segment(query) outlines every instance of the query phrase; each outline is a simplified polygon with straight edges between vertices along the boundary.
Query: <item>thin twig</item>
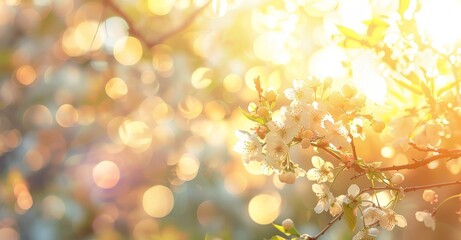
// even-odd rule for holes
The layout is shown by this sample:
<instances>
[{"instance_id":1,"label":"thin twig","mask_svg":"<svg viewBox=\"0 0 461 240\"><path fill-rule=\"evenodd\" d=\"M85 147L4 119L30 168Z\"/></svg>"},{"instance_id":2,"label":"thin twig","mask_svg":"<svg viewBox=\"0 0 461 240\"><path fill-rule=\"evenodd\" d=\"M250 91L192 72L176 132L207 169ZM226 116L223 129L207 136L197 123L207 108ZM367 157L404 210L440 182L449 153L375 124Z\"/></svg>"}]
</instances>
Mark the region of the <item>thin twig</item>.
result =
<instances>
[{"instance_id":1,"label":"thin twig","mask_svg":"<svg viewBox=\"0 0 461 240\"><path fill-rule=\"evenodd\" d=\"M424 185L407 187L398 188L394 187L387 186L379 187L372 187L366 188L361 190L359 194L370 191L383 190L396 190L400 191L402 189L403 192L411 192L419 190L426 189L441 187L461 184L461 180L457 180L459 181L454 181L441 183Z\"/></svg>"},{"instance_id":2,"label":"thin twig","mask_svg":"<svg viewBox=\"0 0 461 240\"><path fill-rule=\"evenodd\" d=\"M321 236L336 222L341 219L342 216L344 212L341 212L341 213L329 222L318 234L313 237L308 238L311 240L316 240Z\"/></svg>"},{"instance_id":3,"label":"thin twig","mask_svg":"<svg viewBox=\"0 0 461 240\"><path fill-rule=\"evenodd\" d=\"M397 171L406 169L409 170L418 168L437 160L447 158L447 161L461 157L461 151L458 149L454 150L448 150L443 153L436 155L434 155L425 159L412 163L401 165L395 165L388 167L384 167L378 168L375 170L384 172L385 171ZM350 179L356 179L366 174L366 171L360 168L353 168L359 173L355 175Z\"/></svg>"},{"instance_id":4,"label":"thin twig","mask_svg":"<svg viewBox=\"0 0 461 240\"><path fill-rule=\"evenodd\" d=\"M103 3L113 10L113 11L127 22L129 28L128 30L131 35L137 38L142 42L146 44L149 48L153 47L144 35L140 32L134 27L135 25L130 17L126 14L111 0L103 0Z\"/></svg>"},{"instance_id":5,"label":"thin twig","mask_svg":"<svg viewBox=\"0 0 461 240\"><path fill-rule=\"evenodd\" d=\"M125 13L111 0L103 0L104 3L109 7L118 15L124 19L127 23L129 27L129 33L133 36L137 38L142 42L149 48L151 48L163 42L167 39L175 35L190 26L199 15L202 12L207 8L211 1L209 1L202 6L197 9L178 26L170 31L165 33L155 40L150 41L139 31L135 27L135 25L130 17Z\"/></svg>"},{"instance_id":6,"label":"thin twig","mask_svg":"<svg viewBox=\"0 0 461 240\"><path fill-rule=\"evenodd\" d=\"M423 189L427 189L432 188L441 187L453 185L461 184L461 180L456 181L448 182L435 184L425 185L418 186L406 187L404 188L404 192L410 192L419 190Z\"/></svg>"},{"instance_id":7,"label":"thin twig","mask_svg":"<svg viewBox=\"0 0 461 240\"><path fill-rule=\"evenodd\" d=\"M176 34L180 32L190 26L199 15L199 14L205 10L212 1L209 1L199 8L194 12L186 19L182 22L182 24L170 31L161 36L156 40L151 43L152 47L163 42L167 39Z\"/></svg>"},{"instance_id":8,"label":"thin twig","mask_svg":"<svg viewBox=\"0 0 461 240\"><path fill-rule=\"evenodd\" d=\"M350 144L351 146L354 159L354 160L358 160L357 156L356 149L354 142L354 140L352 134L349 134L349 137L351 140Z\"/></svg>"}]
</instances>

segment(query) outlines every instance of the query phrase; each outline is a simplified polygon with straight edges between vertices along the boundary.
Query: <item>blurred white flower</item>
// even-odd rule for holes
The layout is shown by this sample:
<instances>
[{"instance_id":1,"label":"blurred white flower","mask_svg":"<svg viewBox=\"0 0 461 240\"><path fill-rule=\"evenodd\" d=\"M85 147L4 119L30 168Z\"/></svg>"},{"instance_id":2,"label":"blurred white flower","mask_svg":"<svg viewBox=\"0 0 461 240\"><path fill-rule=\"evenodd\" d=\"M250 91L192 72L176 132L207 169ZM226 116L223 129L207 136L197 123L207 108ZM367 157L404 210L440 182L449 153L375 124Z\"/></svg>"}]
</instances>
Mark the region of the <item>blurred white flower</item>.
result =
<instances>
[{"instance_id":1,"label":"blurred white flower","mask_svg":"<svg viewBox=\"0 0 461 240\"><path fill-rule=\"evenodd\" d=\"M317 183L332 182L334 178L334 175L332 171L334 167L332 163L328 162L326 162L321 158L317 156L313 156L311 160L314 167L307 172L307 177L308 179L313 181L317 181Z\"/></svg>"},{"instance_id":2,"label":"blurred white flower","mask_svg":"<svg viewBox=\"0 0 461 240\"><path fill-rule=\"evenodd\" d=\"M289 143L298 132L299 130L300 129L295 126L288 126L284 123L286 122L278 121L271 121L267 123L267 127L269 128L270 132L275 133L281 137L285 143Z\"/></svg>"},{"instance_id":3,"label":"blurred white flower","mask_svg":"<svg viewBox=\"0 0 461 240\"><path fill-rule=\"evenodd\" d=\"M287 156L289 149L287 145L284 141L281 136L274 132L270 132L266 137L266 144L265 148L266 152L266 161L270 164L274 165L281 160L282 160Z\"/></svg>"},{"instance_id":4,"label":"blurred white flower","mask_svg":"<svg viewBox=\"0 0 461 240\"><path fill-rule=\"evenodd\" d=\"M306 82L302 80L294 80L293 83L293 88L289 88L284 91L285 96L295 104L302 102L303 103L308 103L312 102L313 98L313 90L307 87Z\"/></svg>"},{"instance_id":5,"label":"blurred white flower","mask_svg":"<svg viewBox=\"0 0 461 240\"><path fill-rule=\"evenodd\" d=\"M327 110L325 105L321 104L314 103L314 104L308 106L308 121L310 122L310 126L311 130L323 135L326 130L323 124L325 118L328 114Z\"/></svg>"},{"instance_id":6,"label":"blurred white flower","mask_svg":"<svg viewBox=\"0 0 461 240\"><path fill-rule=\"evenodd\" d=\"M262 148L261 144L256 135L248 133L249 132L243 131L235 131L235 133L239 140L234 146L233 148L236 152L241 154L242 156L242 160L247 163L250 161L261 161L265 158L264 157L262 153Z\"/></svg>"},{"instance_id":7,"label":"blurred white flower","mask_svg":"<svg viewBox=\"0 0 461 240\"><path fill-rule=\"evenodd\" d=\"M364 119L362 118L356 118L358 117L354 118L350 124L350 131L351 135L355 138L359 138L363 141L365 138L365 133L363 130L364 123Z\"/></svg>"},{"instance_id":8,"label":"blurred white flower","mask_svg":"<svg viewBox=\"0 0 461 240\"><path fill-rule=\"evenodd\" d=\"M310 123L308 117L307 105L305 104L295 104L295 105L284 107L281 108L281 112L283 120L286 126L298 128L298 132L303 126L305 130L306 129L310 128Z\"/></svg>"},{"instance_id":9,"label":"blurred white flower","mask_svg":"<svg viewBox=\"0 0 461 240\"><path fill-rule=\"evenodd\" d=\"M383 215L380 216L379 221L380 226L385 229L389 231L393 230L393 229L396 225L400 227L404 227L408 225L407 224L405 217L401 215L395 214L394 210L388 209L383 209Z\"/></svg>"},{"instance_id":10,"label":"blurred white flower","mask_svg":"<svg viewBox=\"0 0 461 240\"><path fill-rule=\"evenodd\" d=\"M368 207L363 211L363 215L364 221L366 225L370 225L376 223L380 218L383 214L383 212L378 208L372 207Z\"/></svg>"},{"instance_id":11,"label":"blurred white flower","mask_svg":"<svg viewBox=\"0 0 461 240\"><path fill-rule=\"evenodd\" d=\"M368 229L363 229L358 232L357 233L352 239L353 240L372 240L381 233L380 232L377 228L370 228Z\"/></svg>"},{"instance_id":12,"label":"blurred white flower","mask_svg":"<svg viewBox=\"0 0 461 240\"><path fill-rule=\"evenodd\" d=\"M434 232L436 225L435 220L431 213L430 213L426 211L417 211L415 214L416 218L419 222L423 222L425 226L431 228Z\"/></svg>"},{"instance_id":13,"label":"blurred white flower","mask_svg":"<svg viewBox=\"0 0 461 240\"><path fill-rule=\"evenodd\" d=\"M398 185L404 181L404 175L400 173L394 173L391 178L391 182L394 186Z\"/></svg>"},{"instance_id":14,"label":"blurred white flower","mask_svg":"<svg viewBox=\"0 0 461 240\"><path fill-rule=\"evenodd\" d=\"M360 194L360 189L357 184L352 184L348 189L348 195L341 195L337 197L338 201L342 202L344 204L350 204L354 202L361 204L362 206L366 206L370 205L371 196L367 193L364 193Z\"/></svg>"},{"instance_id":15,"label":"blurred white flower","mask_svg":"<svg viewBox=\"0 0 461 240\"><path fill-rule=\"evenodd\" d=\"M430 189L425 189L427 190L424 190L422 197L424 201L428 202L432 204L438 201L438 196L435 191L434 191Z\"/></svg>"},{"instance_id":16,"label":"blurred white flower","mask_svg":"<svg viewBox=\"0 0 461 240\"><path fill-rule=\"evenodd\" d=\"M330 214L334 217L341 213L343 211L342 206L342 204L338 201L334 201L331 205L329 210Z\"/></svg>"},{"instance_id":17,"label":"blurred white flower","mask_svg":"<svg viewBox=\"0 0 461 240\"><path fill-rule=\"evenodd\" d=\"M313 184L312 187L313 192L315 193L318 199L318 202L314 210L316 213L320 213L324 211L328 211L330 207L330 206L334 201L335 200L333 195L330 191L328 186L324 184Z\"/></svg>"}]
</instances>

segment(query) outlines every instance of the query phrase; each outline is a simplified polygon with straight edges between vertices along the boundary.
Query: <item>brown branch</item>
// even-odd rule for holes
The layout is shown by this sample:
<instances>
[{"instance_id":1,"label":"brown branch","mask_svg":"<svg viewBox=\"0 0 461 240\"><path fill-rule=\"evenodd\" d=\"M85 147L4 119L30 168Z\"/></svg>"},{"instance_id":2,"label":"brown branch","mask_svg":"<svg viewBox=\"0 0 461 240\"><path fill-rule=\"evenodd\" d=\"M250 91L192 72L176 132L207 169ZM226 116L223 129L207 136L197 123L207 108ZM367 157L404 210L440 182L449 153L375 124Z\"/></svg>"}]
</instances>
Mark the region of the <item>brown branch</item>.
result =
<instances>
[{"instance_id":1,"label":"brown branch","mask_svg":"<svg viewBox=\"0 0 461 240\"><path fill-rule=\"evenodd\" d=\"M398 190L403 189L403 192L411 192L419 190L432 188L443 187L453 185L461 184L461 180L457 180L459 181L454 181L441 183L425 185L415 186L398 188L394 187L387 186L379 187L372 187L366 188L360 191L359 195L362 193L370 191L381 190Z\"/></svg>"},{"instance_id":2,"label":"brown branch","mask_svg":"<svg viewBox=\"0 0 461 240\"><path fill-rule=\"evenodd\" d=\"M384 167L378 168L375 170L380 171L397 171L407 169L409 170L418 168L437 160L447 158L447 161L461 157L461 150L457 149L455 150L441 149L440 149L436 151L441 153L442 154L435 155L419 161L414 161L416 162L402 165L395 165L388 167ZM356 179L366 174L366 170L359 168L353 168L359 173L355 175L350 179ZM431 151L426 149L420 148L422 150L427 151Z\"/></svg>"},{"instance_id":3,"label":"brown branch","mask_svg":"<svg viewBox=\"0 0 461 240\"><path fill-rule=\"evenodd\" d=\"M423 189L427 189L432 188L441 187L453 185L461 184L461 180L457 180L459 181L455 181L443 183L434 184L426 185L416 186L410 187L406 187L404 188L404 192L410 192L419 190Z\"/></svg>"},{"instance_id":4,"label":"brown branch","mask_svg":"<svg viewBox=\"0 0 461 240\"><path fill-rule=\"evenodd\" d=\"M318 234L313 237L310 237L307 239L312 240L316 240L321 236L336 222L341 219L342 216L344 212L341 212L341 213L329 222Z\"/></svg>"},{"instance_id":5,"label":"brown branch","mask_svg":"<svg viewBox=\"0 0 461 240\"><path fill-rule=\"evenodd\" d=\"M357 157L356 148L354 142L354 140L352 134L349 134L349 137L351 140L350 144L351 146L354 159L355 160L359 159Z\"/></svg>"},{"instance_id":6,"label":"brown branch","mask_svg":"<svg viewBox=\"0 0 461 240\"><path fill-rule=\"evenodd\" d=\"M197 9L178 26L170 31L165 33L155 40L149 41L140 31L135 28L135 25L129 16L125 13L111 0L103 0L103 3L109 7L118 15L124 19L127 23L129 27L129 33L133 36L137 38L142 42L149 48L151 48L163 42L167 39L175 35L190 26L199 15L202 12L207 8L211 1L209 1L202 6Z\"/></svg>"},{"instance_id":7,"label":"brown branch","mask_svg":"<svg viewBox=\"0 0 461 240\"><path fill-rule=\"evenodd\" d=\"M326 144L322 143L319 143L311 142L311 145L320 149L321 149L326 152L333 157L343 163L347 163L346 162L345 160L341 158L341 156L336 153L336 152L329 148Z\"/></svg>"},{"instance_id":8,"label":"brown branch","mask_svg":"<svg viewBox=\"0 0 461 240\"><path fill-rule=\"evenodd\" d=\"M448 160L455 159L461 157L461 152L454 152L452 153L445 153L437 155L432 156L420 161L417 161L413 163L402 165L393 166L389 167L378 168L377 170L382 171L402 170L405 169L415 169L421 167L439 159L448 158Z\"/></svg>"}]
</instances>

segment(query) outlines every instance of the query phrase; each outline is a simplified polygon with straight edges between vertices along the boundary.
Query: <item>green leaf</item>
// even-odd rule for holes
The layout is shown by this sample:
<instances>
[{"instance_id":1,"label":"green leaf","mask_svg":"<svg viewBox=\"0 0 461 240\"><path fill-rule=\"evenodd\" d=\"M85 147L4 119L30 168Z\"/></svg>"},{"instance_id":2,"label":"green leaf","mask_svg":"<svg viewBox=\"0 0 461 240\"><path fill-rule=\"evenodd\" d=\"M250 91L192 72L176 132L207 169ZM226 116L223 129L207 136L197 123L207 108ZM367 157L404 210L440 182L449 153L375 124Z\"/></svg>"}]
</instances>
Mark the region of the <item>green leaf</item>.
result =
<instances>
[{"instance_id":1,"label":"green leaf","mask_svg":"<svg viewBox=\"0 0 461 240\"><path fill-rule=\"evenodd\" d=\"M300 237L300 235L294 226L291 229L287 230L283 227L283 226L272 223L273 226L278 230L288 236L293 236L291 235L295 236Z\"/></svg>"},{"instance_id":2,"label":"green leaf","mask_svg":"<svg viewBox=\"0 0 461 240\"><path fill-rule=\"evenodd\" d=\"M408 8L410 4L410 1L412 0L400 0L399 3L399 7L398 11L401 16L403 17L403 16L405 12Z\"/></svg>"},{"instance_id":3,"label":"green leaf","mask_svg":"<svg viewBox=\"0 0 461 240\"><path fill-rule=\"evenodd\" d=\"M247 118L252 121L262 124L265 124L265 122L262 118L258 117L255 117L245 111L240 107L239 108L240 112Z\"/></svg>"},{"instance_id":4,"label":"green leaf","mask_svg":"<svg viewBox=\"0 0 461 240\"><path fill-rule=\"evenodd\" d=\"M352 208L350 206L346 205L344 207L344 215L349 228L352 231L354 231L355 228L357 223L357 218L354 214L354 212Z\"/></svg>"}]
</instances>

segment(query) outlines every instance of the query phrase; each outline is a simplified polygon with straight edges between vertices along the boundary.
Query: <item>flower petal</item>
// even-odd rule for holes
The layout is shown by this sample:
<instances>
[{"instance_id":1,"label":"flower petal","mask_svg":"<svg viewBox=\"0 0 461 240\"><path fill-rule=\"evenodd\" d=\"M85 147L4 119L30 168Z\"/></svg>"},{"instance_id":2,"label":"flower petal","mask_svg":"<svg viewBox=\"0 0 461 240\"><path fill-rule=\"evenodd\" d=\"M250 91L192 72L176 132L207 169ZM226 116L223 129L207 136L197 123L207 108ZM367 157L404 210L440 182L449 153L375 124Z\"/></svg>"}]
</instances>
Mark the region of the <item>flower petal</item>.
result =
<instances>
[{"instance_id":1,"label":"flower petal","mask_svg":"<svg viewBox=\"0 0 461 240\"><path fill-rule=\"evenodd\" d=\"M324 192L323 187L322 189L322 185L318 184L313 184L312 187L313 192L317 194L323 194Z\"/></svg>"},{"instance_id":2,"label":"flower petal","mask_svg":"<svg viewBox=\"0 0 461 240\"><path fill-rule=\"evenodd\" d=\"M427 217L428 213L429 212L421 211L417 211L415 214L416 219L420 222L424 222L423 221L426 215Z\"/></svg>"},{"instance_id":3,"label":"flower petal","mask_svg":"<svg viewBox=\"0 0 461 240\"><path fill-rule=\"evenodd\" d=\"M424 217L424 222L425 226L426 226L430 228L434 231L436 226L434 218L429 214Z\"/></svg>"},{"instance_id":4,"label":"flower petal","mask_svg":"<svg viewBox=\"0 0 461 240\"><path fill-rule=\"evenodd\" d=\"M311 160L314 167L317 168L321 168L325 163L325 161L321 158L317 156L313 156Z\"/></svg>"},{"instance_id":5,"label":"flower petal","mask_svg":"<svg viewBox=\"0 0 461 240\"><path fill-rule=\"evenodd\" d=\"M325 209L325 202L323 201L319 201L314 209L314 210L316 213L320 213L324 211Z\"/></svg>"},{"instance_id":6,"label":"flower petal","mask_svg":"<svg viewBox=\"0 0 461 240\"><path fill-rule=\"evenodd\" d=\"M407 226L407 222L404 216L400 215L395 215L396 225L400 227L405 227Z\"/></svg>"},{"instance_id":7,"label":"flower petal","mask_svg":"<svg viewBox=\"0 0 461 240\"><path fill-rule=\"evenodd\" d=\"M310 169L307 173L307 176L308 180L317 181L320 177L320 173L319 169L315 168Z\"/></svg>"},{"instance_id":8,"label":"flower petal","mask_svg":"<svg viewBox=\"0 0 461 240\"><path fill-rule=\"evenodd\" d=\"M359 185L353 184L348 188L348 194L353 197L356 197L360 192L360 188L357 186Z\"/></svg>"}]
</instances>

